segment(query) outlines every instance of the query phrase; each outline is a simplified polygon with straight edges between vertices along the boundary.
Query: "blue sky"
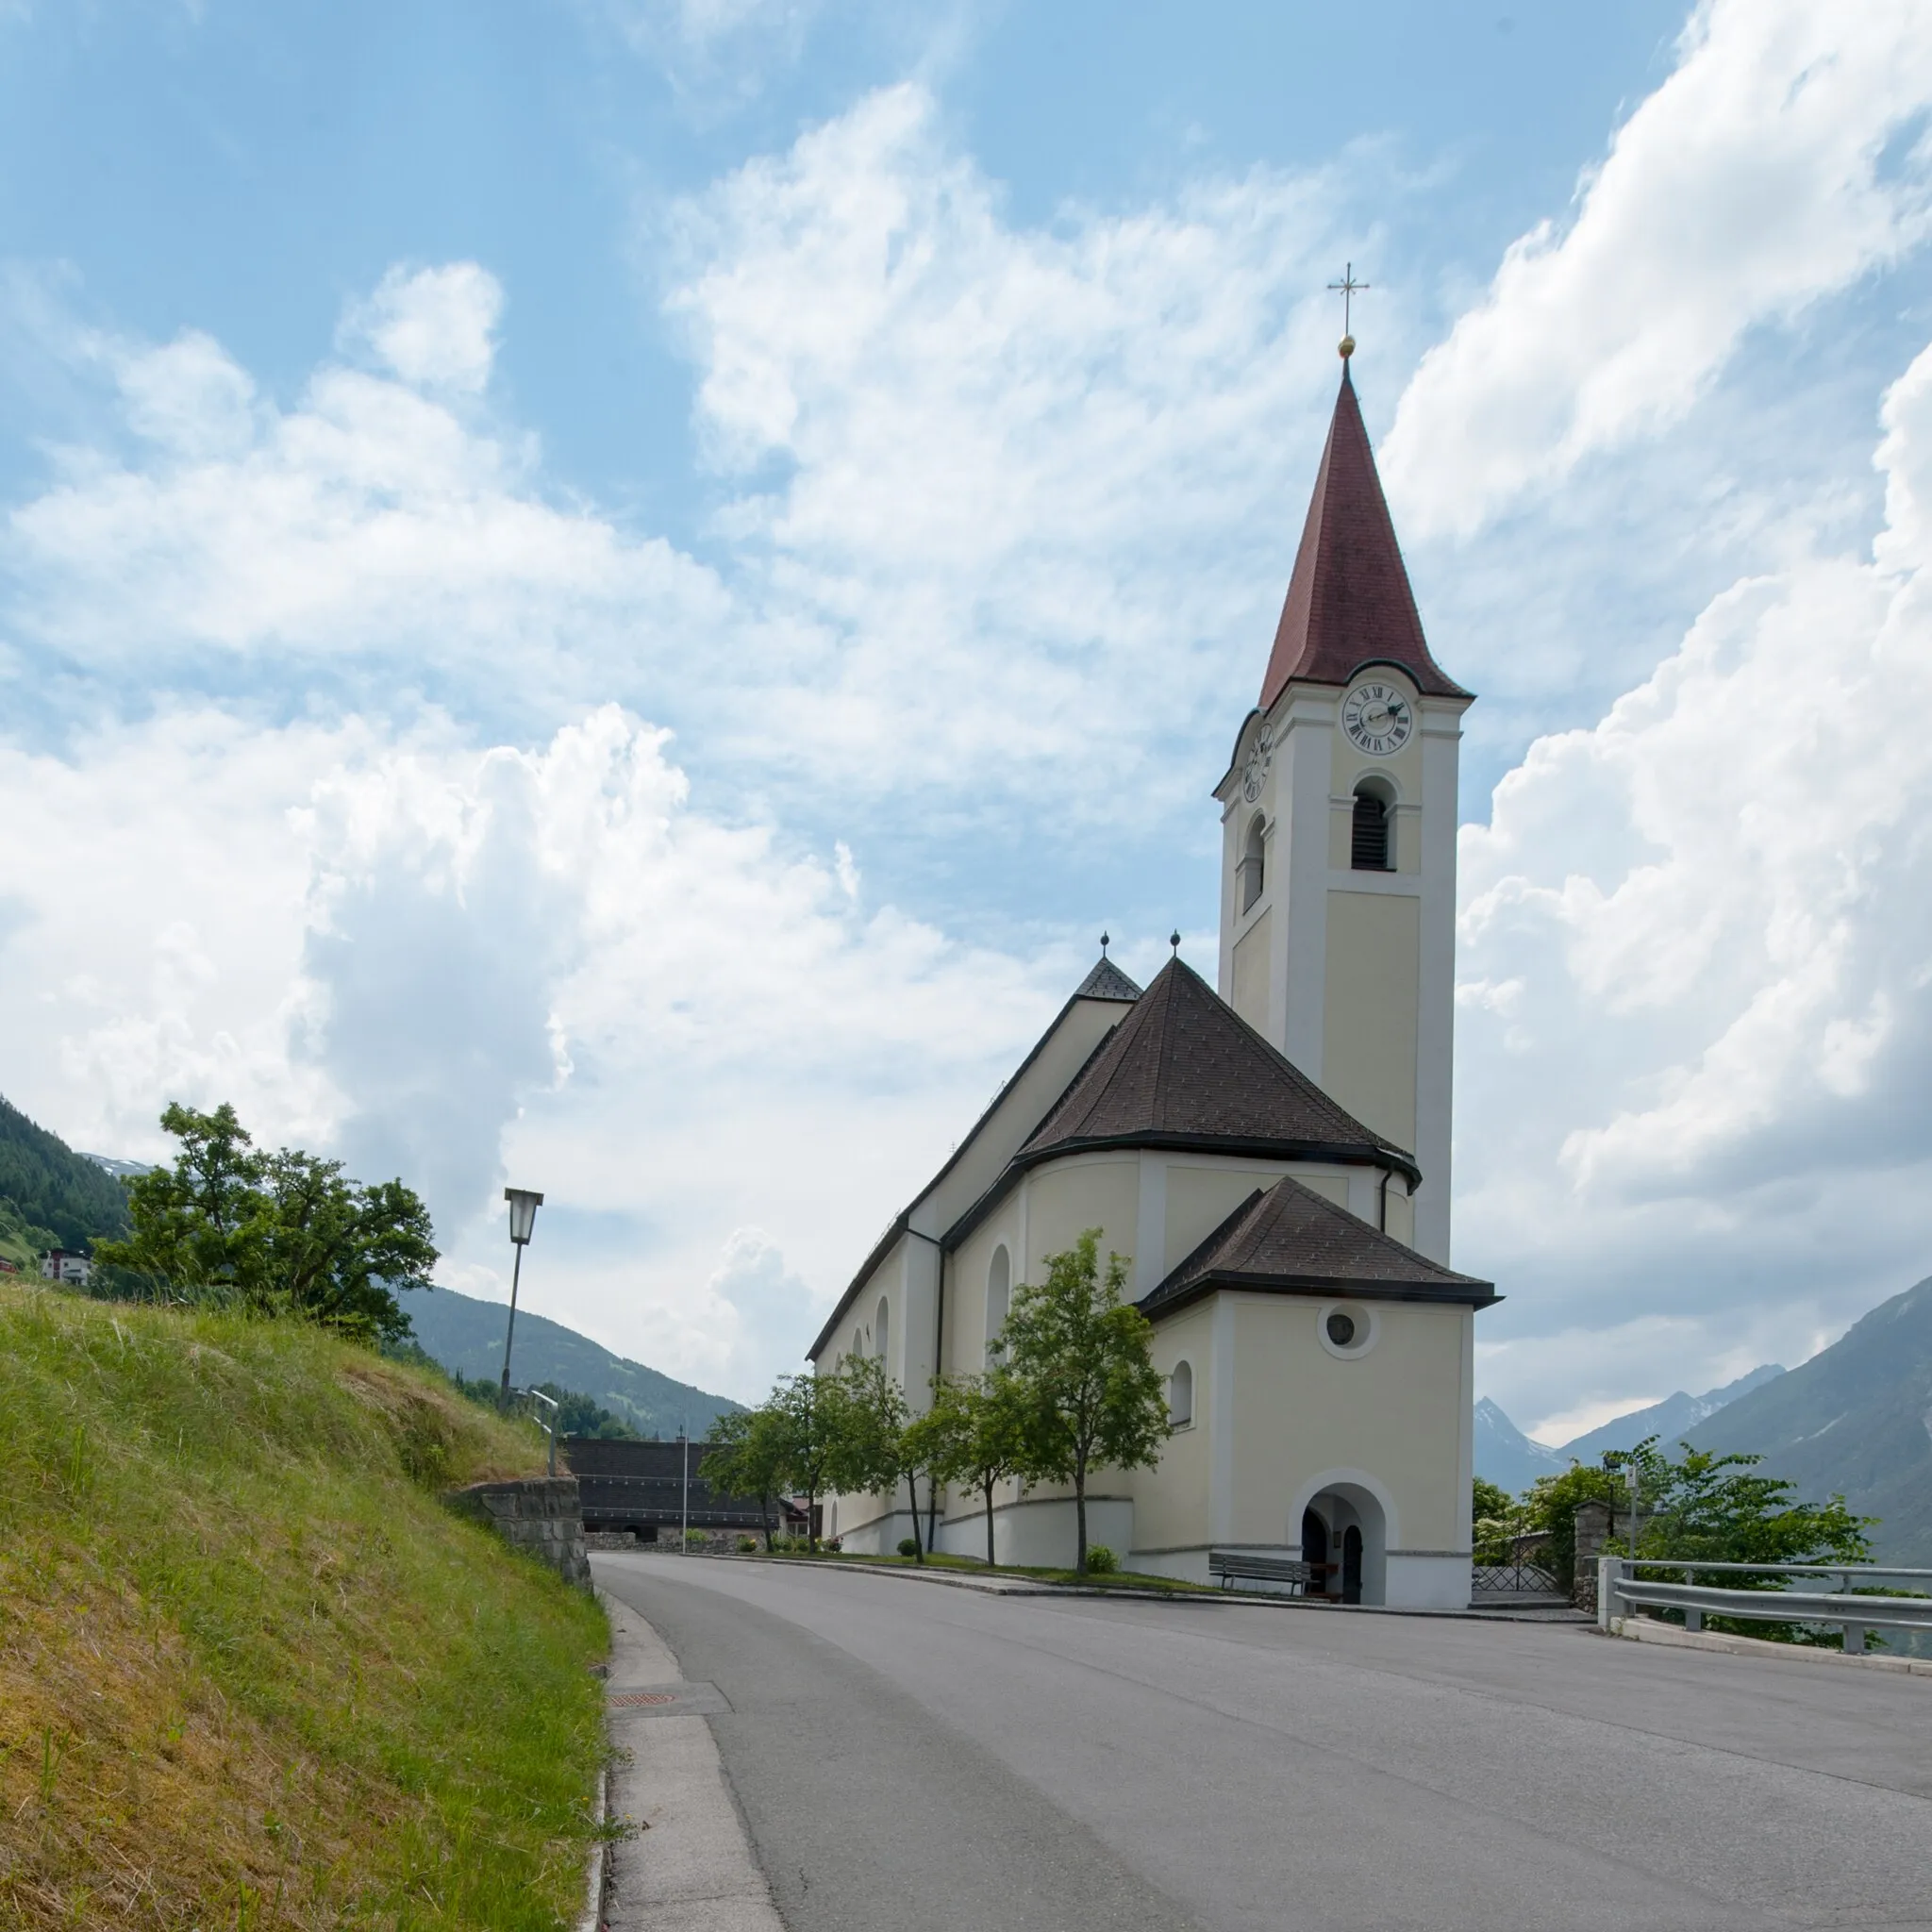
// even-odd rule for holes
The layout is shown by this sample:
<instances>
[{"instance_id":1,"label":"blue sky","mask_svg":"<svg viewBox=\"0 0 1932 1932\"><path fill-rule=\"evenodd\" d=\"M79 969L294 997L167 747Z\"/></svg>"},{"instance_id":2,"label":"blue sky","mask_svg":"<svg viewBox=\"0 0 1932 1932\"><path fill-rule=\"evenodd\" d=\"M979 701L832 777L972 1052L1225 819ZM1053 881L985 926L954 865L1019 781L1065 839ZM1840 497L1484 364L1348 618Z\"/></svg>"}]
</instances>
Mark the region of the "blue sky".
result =
<instances>
[{"instance_id":1,"label":"blue sky","mask_svg":"<svg viewBox=\"0 0 1932 1932\"><path fill-rule=\"evenodd\" d=\"M1826 19L1801 6L841 7L758 0L272 8L0 6L0 794L19 833L0 865L0 1090L82 1145L152 1155L162 1101L233 1098L264 1135L325 1144L428 1189L458 1285L504 1291L491 1200L508 1168L547 1189L548 1308L619 1349L742 1394L791 1359L862 1250L1056 1008L1104 924L1144 968L1177 924L1205 962L1217 896L1211 785L1261 672L1332 393L1340 267L1364 275L1357 375L1437 656L1481 694L1465 741L1457 1254L1511 1297L1484 1325L1483 1386L1544 1433L1812 1348L1926 1269L1925 958L1918 809L1932 794L1919 558L1932 30L1904 3Z\"/></svg>"}]
</instances>

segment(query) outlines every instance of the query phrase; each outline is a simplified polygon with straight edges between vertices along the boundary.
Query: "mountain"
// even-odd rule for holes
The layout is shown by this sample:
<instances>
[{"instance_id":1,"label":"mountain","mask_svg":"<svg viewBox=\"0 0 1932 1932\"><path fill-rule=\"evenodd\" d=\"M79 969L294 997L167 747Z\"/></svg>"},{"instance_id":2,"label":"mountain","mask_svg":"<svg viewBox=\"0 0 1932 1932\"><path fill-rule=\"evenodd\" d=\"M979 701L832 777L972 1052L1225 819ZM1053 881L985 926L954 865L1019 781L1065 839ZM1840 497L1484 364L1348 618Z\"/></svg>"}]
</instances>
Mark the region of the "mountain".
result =
<instances>
[{"instance_id":1,"label":"mountain","mask_svg":"<svg viewBox=\"0 0 1932 1932\"><path fill-rule=\"evenodd\" d=\"M1766 1363L1733 1382L1695 1397L1681 1391L1652 1406L1620 1416L1563 1444L1560 1457L1595 1464L1607 1451L1627 1451L1648 1436L1656 1435L1666 1454L1674 1453L1678 1441L1698 1424L1733 1402L1787 1372L1779 1365Z\"/></svg>"},{"instance_id":2,"label":"mountain","mask_svg":"<svg viewBox=\"0 0 1932 1932\"><path fill-rule=\"evenodd\" d=\"M1733 1402L1693 1429L1688 1440L1698 1448L1762 1454L1766 1473L1791 1480L1805 1499L1821 1502L1841 1492L1856 1512L1882 1519L1873 1542L1882 1560L1932 1568L1932 1277L1871 1310L1840 1339L1808 1361Z\"/></svg>"},{"instance_id":3,"label":"mountain","mask_svg":"<svg viewBox=\"0 0 1932 1932\"><path fill-rule=\"evenodd\" d=\"M125 1234L130 1226L125 1194L120 1181L0 1097L0 1254L25 1266L51 1245L84 1250L94 1237Z\"/></svg>"},{"instance_id":4,"label":"mountain","mask_svg":"<svg viewBox=\"0 0 1932 1932\"><path fill-rule=\"evenodd\" d=\"M1568 1465L1568 1457L1524 1435L1493 1401L1484 1397L1474 1408L1474 1473L1515 1494L1529 1488L1540 1475L1560 1474Z\"/></svg>"},{"instance_id":5,"label":"mountain","mask_svg":"<svg viewBox=\"0 0 1932 1932\"><path fill-rule=\"evenodd\" d=\"M715 1416L738 1409L741 1405L675 1380L648 1367L619 1357L558 1323L519 1307L516 1322L511 1371L519 1387L548 1382L584 1395L630 1423L644 1435L674 1439L682 1428L702 1439ZM440 1288L402 1296L415 1338L426 1354L448 1370L493 1382L500 1377L508 1307Z\"/></svg>"}]
</instances>

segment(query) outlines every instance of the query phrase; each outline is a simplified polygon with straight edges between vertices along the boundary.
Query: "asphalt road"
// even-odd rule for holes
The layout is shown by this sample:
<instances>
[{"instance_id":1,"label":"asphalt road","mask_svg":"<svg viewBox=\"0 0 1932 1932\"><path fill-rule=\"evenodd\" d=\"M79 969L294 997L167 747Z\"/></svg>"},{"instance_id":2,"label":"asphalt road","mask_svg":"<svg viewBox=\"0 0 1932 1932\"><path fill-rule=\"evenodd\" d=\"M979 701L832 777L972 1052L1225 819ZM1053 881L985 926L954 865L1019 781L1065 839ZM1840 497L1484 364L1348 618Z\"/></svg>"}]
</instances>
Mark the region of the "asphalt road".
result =
<instances>
[{"instance_id":1,"label":"asphalt road","mask_svg":"<svg viewBox=\"0 0 1932 1932\"><path fill-rule=\"evenodd\" d=\"M596 1556L598 1580L656 1625L690 1679L715 1682L733 1707L710 1723L779 1908L791 1931L1088 1932L1473 1928L1554 1932L1554 1928L1932 1927L1932 1679L1625 1643L1582 1629L1230 1606L1002 1598L906 1579L662 1556Z\"/></svg>"}]
</instances>

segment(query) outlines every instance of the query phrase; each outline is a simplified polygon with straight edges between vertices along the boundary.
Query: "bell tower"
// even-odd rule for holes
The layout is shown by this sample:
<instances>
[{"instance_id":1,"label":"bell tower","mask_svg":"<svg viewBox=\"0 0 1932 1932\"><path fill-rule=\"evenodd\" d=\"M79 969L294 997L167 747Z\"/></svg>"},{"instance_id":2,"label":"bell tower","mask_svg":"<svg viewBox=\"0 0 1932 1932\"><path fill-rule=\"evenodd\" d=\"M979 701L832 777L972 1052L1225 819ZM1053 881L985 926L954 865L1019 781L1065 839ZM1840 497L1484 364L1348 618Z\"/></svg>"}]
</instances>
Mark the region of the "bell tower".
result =
<instances>
[{"instance_id":1,"label":"bell tower","mask_svg":"<svg viewBox=\"0 0 1932 1932\"><path fill-rule=\"evenodd\" d=\"M1429 653L1351 379L1352 337L1342 337L1342 378L1258 703L1241 724L1229 770L1215 791L1224 817L1218 990L1237 1011L1368 1127L1415 1157L1424 1176L1413 1199L1388 1203L1386 1228L1435 1261L1448 1263L1458 746L1461 716L1474 698L1443 674Z\"/></svg>"}]
</instances>

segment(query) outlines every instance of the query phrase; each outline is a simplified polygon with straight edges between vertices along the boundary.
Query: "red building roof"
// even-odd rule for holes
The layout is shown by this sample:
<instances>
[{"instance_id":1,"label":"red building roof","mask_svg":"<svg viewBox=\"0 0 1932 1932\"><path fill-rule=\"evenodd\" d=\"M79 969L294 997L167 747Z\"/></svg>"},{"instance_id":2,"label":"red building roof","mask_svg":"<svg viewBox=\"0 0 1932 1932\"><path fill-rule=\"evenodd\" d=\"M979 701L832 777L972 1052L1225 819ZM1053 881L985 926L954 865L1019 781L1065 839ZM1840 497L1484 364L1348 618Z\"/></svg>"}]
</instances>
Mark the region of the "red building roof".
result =
<instances>
[{"instance_id":1,"label":"red building roof","mask_svg":"<svg viewBox=\"0 0 1932 1932\"><path fill-rule=\"evenodd\" d=\"M1285 604L1258 702L1265 712L1292 678L1341 687L1366 663L1382 660L1406 669L1424 695L1471 696L1445 675L1429 652L1345 360L1342 378Z\"/></svg>"}]
</instances>

